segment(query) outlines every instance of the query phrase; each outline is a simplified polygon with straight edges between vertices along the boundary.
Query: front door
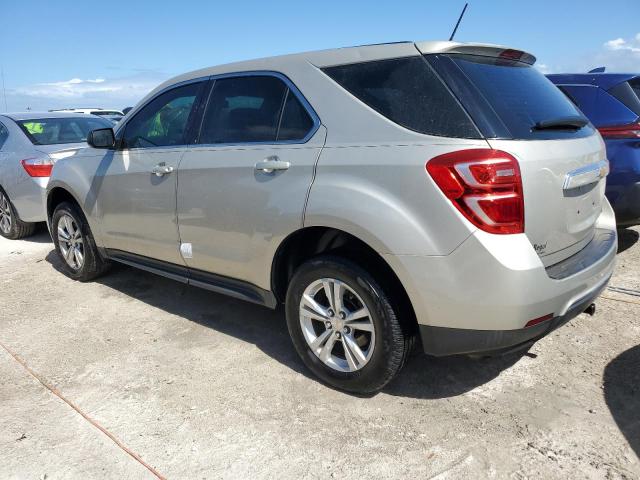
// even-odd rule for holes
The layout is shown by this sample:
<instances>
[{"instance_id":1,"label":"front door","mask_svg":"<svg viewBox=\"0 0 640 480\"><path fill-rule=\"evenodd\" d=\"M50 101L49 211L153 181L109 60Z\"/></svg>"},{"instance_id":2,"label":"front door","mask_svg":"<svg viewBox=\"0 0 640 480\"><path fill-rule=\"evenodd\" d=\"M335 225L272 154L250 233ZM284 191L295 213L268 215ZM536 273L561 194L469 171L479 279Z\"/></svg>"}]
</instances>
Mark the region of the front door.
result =
<instances>
[{"instance_id":1,"label":"front door","mask_svg":"<svg viewBox=\"0 0 640 480\"><path fill-rule=\"evenodd\" d=\"M176 202L177 168L187 148L187 133L204 82L194 82L171 89L158 95L137 112L125 125L120 148L113 153L113 158L107 163L99 194L99 215L105 247L176 264L184 264L179 251L179 240L176 218Z\"/></svg>"},{"instance_id":2,"label":"front door","mask_svg":"<svg viewBox=\"0 0 640 480\"><path fill-rule=\"evenodd\" d=\"M305 202L313 177L314 168L325 140L325 130L305 100L289 81L278 75L256 74L216 79L204 115L198 143L185 153L178 174L178 218L181 241L185 247L185 262L192 268L249 282L266 290L270 289L271 260L276 248L285 236L302 226Z\"/></svg>"}]
</instances>

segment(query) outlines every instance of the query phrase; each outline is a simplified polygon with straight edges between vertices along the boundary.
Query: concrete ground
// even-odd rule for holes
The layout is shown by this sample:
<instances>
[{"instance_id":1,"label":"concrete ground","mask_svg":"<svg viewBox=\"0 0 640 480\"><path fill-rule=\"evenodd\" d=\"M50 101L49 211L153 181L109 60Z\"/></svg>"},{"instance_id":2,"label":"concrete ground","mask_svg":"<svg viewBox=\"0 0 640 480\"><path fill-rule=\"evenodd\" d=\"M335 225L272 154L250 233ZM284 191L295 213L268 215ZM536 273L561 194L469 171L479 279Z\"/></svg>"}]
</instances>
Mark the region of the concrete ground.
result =
<instances>
[{"instance_id":1,"label":"concrete ground","mask_svg":"<svg viewBox=\"0 0 640 480\"><path fill-rule=\"evenodd\" d=\"M24 241L0 242L0 478L281 478L515 478L640 478L640 297L606 290L593 317L583 315L533 346L527 354L493 359L432 359L416 355L394 382L380 394L362 399L326 388L308 374L294 352L281 314L125 267L118 267L95 283L76 283L57 271L60 265L45 232ZM617 270L611 286L640 290L640 229L623 230Z\"/></svg>"}]
</instances>

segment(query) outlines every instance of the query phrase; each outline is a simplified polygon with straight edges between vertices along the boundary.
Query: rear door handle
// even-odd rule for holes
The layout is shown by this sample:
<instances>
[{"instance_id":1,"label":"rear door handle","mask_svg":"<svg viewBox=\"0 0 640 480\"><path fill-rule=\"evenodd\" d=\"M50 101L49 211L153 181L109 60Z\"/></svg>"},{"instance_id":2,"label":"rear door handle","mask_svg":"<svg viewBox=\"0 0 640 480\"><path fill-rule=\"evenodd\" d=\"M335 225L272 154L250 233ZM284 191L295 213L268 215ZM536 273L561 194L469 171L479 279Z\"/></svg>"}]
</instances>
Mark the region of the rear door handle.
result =
<instances>
[{"instance_id":1,"label":"rear door handle","mask_svg":"<svg viewBox=\"0 0 640 480\"><path fill-rule=\"evenodd\" d=\"M159 177L163 176L172 172L173 172L174 168L174 167L166 165L164 162L157 164L152 170L151 173L152 173Z\"/></svg>"},{"instance_id":2,"label":"rear door handle","mask_svg":"<svg viewBox=\"0 0 640 480\"><path fill-rule=\"evenodd\" d=\"M278 156L272 156L274 157L269 157L255 164L255 170L261 171L265 173L272 173L275 171L287 170L290 166L290 163L279 160Z\"/></svg>"}]
</instances>

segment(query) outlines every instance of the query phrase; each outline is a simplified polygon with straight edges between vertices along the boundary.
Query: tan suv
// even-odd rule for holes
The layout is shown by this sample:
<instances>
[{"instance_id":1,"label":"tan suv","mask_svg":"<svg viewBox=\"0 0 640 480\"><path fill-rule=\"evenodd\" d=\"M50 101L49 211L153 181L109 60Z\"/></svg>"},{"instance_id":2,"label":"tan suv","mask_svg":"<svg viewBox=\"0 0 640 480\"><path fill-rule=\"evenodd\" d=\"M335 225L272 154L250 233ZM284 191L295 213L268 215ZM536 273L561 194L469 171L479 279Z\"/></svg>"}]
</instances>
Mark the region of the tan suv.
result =
<instances>
[{"instance_id":1,"label":"tan suv","mask_svg":"<svg viewBox=\"0 0 640 480\"><path fill-rule=\"evenodd\" d=\"M523 348L586 309L605 286L613 270L617 239L613 214L603 194L608 166L602 139L579 111L534 67L531 54L496 46L442 42L409 42L298 54L221 66L185 74L161 85L136 106L116 129L94 130L88 140L91 147L55 164L46 195L50 229L69 276L86 281L104 272L111 261L125 263L187 283L271 307L284 303L291 338L304 363L325 382L345 390L370 393L383 387L401 368L417 338L426 352L436 356Z\"/></svg>"}]
</instances>

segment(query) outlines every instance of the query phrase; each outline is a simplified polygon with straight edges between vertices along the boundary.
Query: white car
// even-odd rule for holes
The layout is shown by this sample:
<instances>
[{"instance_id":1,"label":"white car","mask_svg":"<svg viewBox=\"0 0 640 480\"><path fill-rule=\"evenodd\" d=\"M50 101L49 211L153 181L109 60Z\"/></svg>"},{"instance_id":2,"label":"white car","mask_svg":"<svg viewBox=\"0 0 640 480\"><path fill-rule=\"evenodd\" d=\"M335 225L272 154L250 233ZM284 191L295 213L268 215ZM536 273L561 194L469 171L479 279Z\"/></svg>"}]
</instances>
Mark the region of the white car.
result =
<instances>
[{"instance_id":1,"label":"white car","mask_svg":"<svg viewBox=\"0 0 640 480\"><path fill-rule=\"evenodd\" d=\"M46 187L54 163L58 160L75 154L77 150L86 146L87 135L92 129L110 127L111 123L102 118L68 113L29 113L6 114L0 115L0 235L10 239L23 238L33 233L36 223L46 221L46 214L42 202L42 192Z\"/></svg>"},{"instance_id":2,"label":"white car","mask_svg":"<svg viewBox=\"0 0 640 480\"><path fill-rule=\"evenodd\" d=\"M100 116L109 120L112 124L116 124L123 118L125 114L119 110L96 108L72 108L68 109L50 110L50 112L64 112L73 113L90 114Z\"/></svg>"},{"instance_id":3,"label":"white car","mask_svg":"<svg viewBox=\"0 0 640 480\"><path fill-rule=\"evenodd\" d=\"M94 108L72 108L68 109L64 109L50 110L50 112L80 113L97 115L100 116L124 116L123 112L119 110L110 109Z\"/></svg>"}]
</instances>

